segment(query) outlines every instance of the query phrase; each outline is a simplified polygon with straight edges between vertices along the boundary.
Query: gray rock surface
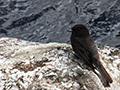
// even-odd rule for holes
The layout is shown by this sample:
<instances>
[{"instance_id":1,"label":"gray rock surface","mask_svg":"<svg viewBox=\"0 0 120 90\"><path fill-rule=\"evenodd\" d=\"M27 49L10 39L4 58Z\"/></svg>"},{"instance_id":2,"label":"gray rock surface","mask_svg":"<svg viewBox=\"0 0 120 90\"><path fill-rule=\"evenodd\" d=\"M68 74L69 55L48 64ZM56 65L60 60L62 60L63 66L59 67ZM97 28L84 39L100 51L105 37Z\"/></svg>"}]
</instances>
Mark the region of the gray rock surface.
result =
<instances>
[{"instance_id":1,"label":"gray rock surface","mask_svg":"<svg viewBox=\"0 0 120 90\"><path fill-rule=\"evenodd\" d=\"M120 50L118 49L106 46L99 46L98 49L100 55L101 61L106 69L109 73L113 79L113 83L112 83L110 88L104 88L100 79L97 75L90 70L84 68L84 63L80 61L79 62L81 62L81 65L78 65L78 59L74 56L72 50L71 45L66 44L62 43L62 44L58 43L54 43L44 44L25 41L19 39L11 38L0 38L0 90L119 90L120 85L120 81L119 77L120 75Z\"/></svg>"},{"instance_id":2,"label":"gray rock surface","mask_svg":"<svg viewBox=\"0 0 120 90\"><path fill-rule=\"evenodd\" d=\"M70 33L67 32L72 26L78 23L80 23L84 24L89 28L91 33L93 37L96 41L96 44L103 45L109 45L115 47L120 48L120 44L119 40L120 40L119 34L120 30L119 26L120 20L120 13L119 15L120 7L120 0L69 0L49 0L51 1L45 0L0 0L0 37L9 37L21 39L29 41L45 43L52 42L66 43L70 43ZM114 28L117 24L118 29Z\"/></svg>"}]
</instances>

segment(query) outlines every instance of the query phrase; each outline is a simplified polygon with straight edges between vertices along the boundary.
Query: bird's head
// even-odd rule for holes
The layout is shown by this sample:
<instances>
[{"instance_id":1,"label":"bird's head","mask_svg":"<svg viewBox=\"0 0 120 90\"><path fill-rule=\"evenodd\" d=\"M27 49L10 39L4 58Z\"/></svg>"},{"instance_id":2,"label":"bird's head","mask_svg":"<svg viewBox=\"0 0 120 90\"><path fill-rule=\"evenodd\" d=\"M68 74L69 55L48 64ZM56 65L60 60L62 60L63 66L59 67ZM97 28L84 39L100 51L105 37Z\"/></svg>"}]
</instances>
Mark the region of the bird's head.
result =
<instances>
[{"instance_id":1,"label":"bird's head","mask_svg":"<svg viewBox=\"0 0 120 90\"><path fill-rule=\"evenodd\" d=\"M85 37L89 36L89 30L82 24L78 24L72 27L72 35L74 35L76 37Z\"/></svg>"}]
</instances>

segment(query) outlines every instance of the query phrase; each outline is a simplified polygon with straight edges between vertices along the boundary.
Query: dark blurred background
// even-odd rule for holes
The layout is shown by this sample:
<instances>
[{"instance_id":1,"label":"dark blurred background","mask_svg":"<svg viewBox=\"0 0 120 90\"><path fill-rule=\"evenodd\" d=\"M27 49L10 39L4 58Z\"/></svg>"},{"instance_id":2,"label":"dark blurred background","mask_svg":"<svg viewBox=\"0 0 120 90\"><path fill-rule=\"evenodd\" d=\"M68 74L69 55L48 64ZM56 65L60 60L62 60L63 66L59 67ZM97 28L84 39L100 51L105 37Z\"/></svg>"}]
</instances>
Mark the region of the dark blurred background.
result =
<instances>
[{"instance_id":1,"label":"dark blurred background","mask_svg":"<svg viewBox=\"0 0 120 90\"><path fill-rule=\"evenodd\" d=\"M115 47L120 48L120 0L0 0L0 37L10 37L35 42L46 43L53 42L66 43L70 43L70 35L71 35L68 31L73 26L76 24L83 24L89 29L91 34L94 39L96 44L101 45L107 45Z\"/></svg>"}]
</instances>

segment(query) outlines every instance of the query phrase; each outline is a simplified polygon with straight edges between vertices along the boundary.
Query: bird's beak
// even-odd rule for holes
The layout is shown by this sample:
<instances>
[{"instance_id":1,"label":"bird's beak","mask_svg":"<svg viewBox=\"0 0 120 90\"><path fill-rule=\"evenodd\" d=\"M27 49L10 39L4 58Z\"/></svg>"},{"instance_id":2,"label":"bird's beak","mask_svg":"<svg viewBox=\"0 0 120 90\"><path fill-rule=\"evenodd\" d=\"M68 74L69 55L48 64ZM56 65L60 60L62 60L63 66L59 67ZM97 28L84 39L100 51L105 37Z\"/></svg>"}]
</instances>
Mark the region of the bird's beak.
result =
<instances>
[{"instance_id":1,"label":"bird's beak","mask_svg":"<svg viewBox=\"0 0 120 90\"><path fill-rule=\"evenodd\" d=\"M72 30L67 30L67 32L72 32Z\"/></svg>"}]
</instances>

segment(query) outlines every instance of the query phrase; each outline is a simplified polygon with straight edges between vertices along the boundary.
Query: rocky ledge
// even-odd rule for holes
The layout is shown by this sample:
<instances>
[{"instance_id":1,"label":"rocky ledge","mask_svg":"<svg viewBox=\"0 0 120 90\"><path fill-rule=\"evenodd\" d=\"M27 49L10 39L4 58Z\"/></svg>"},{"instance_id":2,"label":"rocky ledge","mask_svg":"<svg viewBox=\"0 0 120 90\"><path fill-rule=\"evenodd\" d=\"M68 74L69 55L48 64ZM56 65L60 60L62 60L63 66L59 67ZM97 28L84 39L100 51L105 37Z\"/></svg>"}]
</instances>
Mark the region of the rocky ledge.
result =
<instances>
[{"instance_id":1,"label":"rocky ledge","mask_svg":"<svg viewBox=\"0 0 120 90\"><path fill-rule=\"evenodd\" d=\"M77 64L78 59L74 56L72 50L71 45L66 44L54 43L44 44L32 42L25 41L17 39L11 38L0 38L0 90L119 90L120 84L120 50L112 47L104 46L99 46L98 49L100 55L101 61L106 69L109 73L113 79L113 82L110 87L106 88L102 85L100 78L90 70L83 68L81 68L81 66Z\"/></svg>"}]
</instances>

